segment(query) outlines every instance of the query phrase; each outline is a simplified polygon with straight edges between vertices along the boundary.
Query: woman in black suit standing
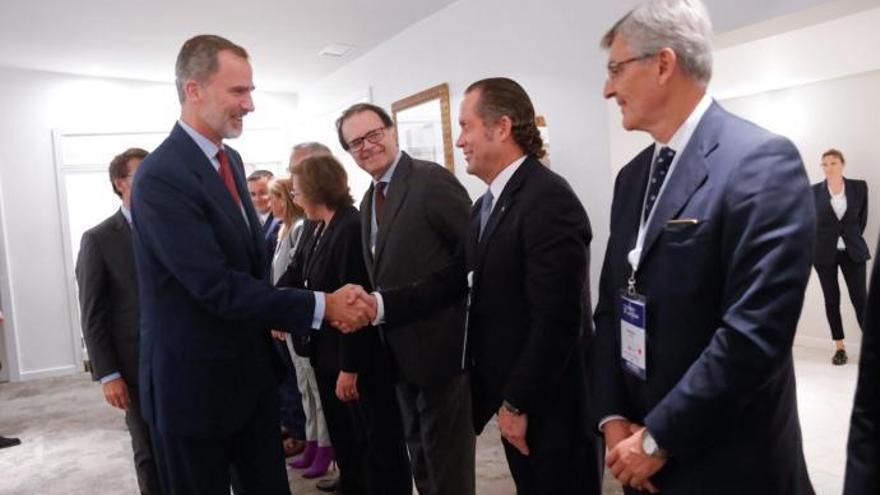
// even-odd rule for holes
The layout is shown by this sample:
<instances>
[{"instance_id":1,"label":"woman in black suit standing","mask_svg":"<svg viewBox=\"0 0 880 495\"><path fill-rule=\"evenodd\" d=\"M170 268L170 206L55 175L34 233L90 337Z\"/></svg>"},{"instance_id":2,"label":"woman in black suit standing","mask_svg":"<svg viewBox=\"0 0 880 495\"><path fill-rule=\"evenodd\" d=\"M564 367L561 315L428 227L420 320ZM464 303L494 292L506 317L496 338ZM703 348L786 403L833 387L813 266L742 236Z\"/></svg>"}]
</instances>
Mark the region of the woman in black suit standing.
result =
<instances>
[{"instance_id":1,"label":"woman in black suit standing","mask_svg":"<svg viewBox=\"0 0 880 495\"><path fill-rule=\"evenodd\" d=\"M863 234L867 222L868 206L868 190L866 181L843 178L845 159L839 150L831 149L822 154L822 167L827 179L813 186L817 216L817 233L814 262L824 295L826 313L836 347L836 351L832 359L834 366L847 363L840 309L840 294L838 282L838 268L843 273L859 325L862 326L866 297L866 262L870 256Z\"/></svg>"},{"instance_id":2,"label":"woman in black suit standing","mask_svg":"<svg viewBox=\"0 0 880 495\"><path fill-rule=\"evenodd\" d=\"M311 332L311 356L327 426L341 472L338 490L345 494L412 495L412 485L410 468L403 437L403 431L395 396L393 372L376 328L368 327L352 334L344 334L325 322L320 330ZM314 156L306 159L292 169L294 201L305 211L307 218L317 223L314 233L303 248L302 280L305 288L317 291L332 292L349 283L356 284L369 288L369 279L362 255L360 215L354 207L347 183L347 175L341 164L331 156Z\"/></svg>"}]
</instances>

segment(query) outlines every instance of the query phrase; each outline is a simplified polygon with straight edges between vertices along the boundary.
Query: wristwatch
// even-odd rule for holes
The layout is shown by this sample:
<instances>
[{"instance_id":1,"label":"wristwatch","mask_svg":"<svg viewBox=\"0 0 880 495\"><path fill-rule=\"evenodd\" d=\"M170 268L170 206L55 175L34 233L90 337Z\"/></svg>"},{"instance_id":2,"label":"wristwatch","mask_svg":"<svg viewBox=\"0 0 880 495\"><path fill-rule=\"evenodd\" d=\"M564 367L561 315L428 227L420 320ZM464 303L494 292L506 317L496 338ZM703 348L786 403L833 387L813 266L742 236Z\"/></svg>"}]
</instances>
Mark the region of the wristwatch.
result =
<instances>
[{"instance_id":1,"label":"wristwatch","mask_svg":"<svg viewBox=\"0 0 880 495\"><path fill-rule=\"evenodd\" d=\"M523 414L523 412L508 402L508 401L504 400L502 404L502 408L512 415L518 416Z\"/></svg>"},{"instance_id":2,"label":"wristwatch","mask_svg":"<svg viewBox=\"0 0 880 495\"><path fill-rule=\"evenodd\" d=\"M656 441L647 429L644 428L642 438L642 447L645 454L651 457L658 458L665 458L666 454L664 450L660 448Z\"/></svg>"}]
</instances>

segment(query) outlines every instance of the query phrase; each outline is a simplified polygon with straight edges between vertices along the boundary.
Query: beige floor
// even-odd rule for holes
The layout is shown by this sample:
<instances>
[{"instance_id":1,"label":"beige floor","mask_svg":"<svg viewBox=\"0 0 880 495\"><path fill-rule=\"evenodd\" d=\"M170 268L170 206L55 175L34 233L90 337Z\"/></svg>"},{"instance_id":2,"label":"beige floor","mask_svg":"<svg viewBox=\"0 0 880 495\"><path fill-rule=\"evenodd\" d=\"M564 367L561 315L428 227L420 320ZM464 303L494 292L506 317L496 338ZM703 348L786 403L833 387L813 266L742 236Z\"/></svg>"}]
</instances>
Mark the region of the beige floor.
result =
<instances>
[{"instance_id":1,"label":"beige floor","mask_svg":"<svg viewBox=\"0 0 880 495\"><path fill-rule=\"evenodd\" d=\"M20 437L24 442L22 446L0 450L0 495L111 495L136 493L136 483L130 459L130 447L121 414L104 405L98 386L89 382L87 375L11 384L0 384L0 434ZM830 351L804 348L795 348L800 414L803 428L805 453L817 495L836 495L841 493L845 459L845 446L857 369L855 362L843 367L830 366ZM514 492L495 428L492 424L478 441L477 464L477 492L481 495L506 495ZM300 479L298 474L291 472L291 485L296 495L319 493L313 487L313 482ZM605 494L621 493L613 480L607 480Z\"/></svg>"}]
</instances>

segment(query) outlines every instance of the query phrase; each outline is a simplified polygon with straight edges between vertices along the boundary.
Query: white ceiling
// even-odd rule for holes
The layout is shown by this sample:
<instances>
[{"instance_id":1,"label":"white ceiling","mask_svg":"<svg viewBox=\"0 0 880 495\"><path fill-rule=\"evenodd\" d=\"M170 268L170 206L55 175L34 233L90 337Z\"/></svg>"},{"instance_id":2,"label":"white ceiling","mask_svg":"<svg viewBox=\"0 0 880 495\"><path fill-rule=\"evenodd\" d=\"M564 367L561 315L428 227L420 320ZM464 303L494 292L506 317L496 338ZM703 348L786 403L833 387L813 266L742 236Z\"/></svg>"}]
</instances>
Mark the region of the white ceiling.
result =
<instances>
[{"instance_id":1,"label":"white ceiling","mask_svg":"<svg viewBox=\"0 0 880 495\"><path fill-rule=\"evenodd\" d=\"M174 60L183 41L196 34L209 33L221 35L245 47L250 53L255 70L255 84L264 89L294 91L325 76L411 25L450 4L455 0L255 0L248 2L231 0L0 0L0 66L52 71L106 77L115 77L172 82ZM330 43L344 43L355 47L345 58L320 57L317 52Z\"/></svg>"},{"instance_id":2,"label":"white ceiling","mask_svg":"<svg viewBox=\"0 0 880 495\"><path fill-rule=\"evenodd\" d=\"M262 89L293 92L316 82L405 29L458 0L253 0L246 2L237 0L0 0L0 66L99 76L171 82L174 60L181 43L195 34L210 33L222 35L243 46L250 52L255 71L255 84ZM821 4L852 4L861 7L878 4L878 0L706 0L717 31L725 31ZM349 44L356 47L344 58L320 57L317 52L331 43ZM510 0L511 8L516 8L517 2L531 0ZM499 12L499 17L485 22L496 22L504 16ZM625 0L624 5L633 5L635 0ZM449 33L450 37L468 33Z\"/></svg>"}]
</instances>

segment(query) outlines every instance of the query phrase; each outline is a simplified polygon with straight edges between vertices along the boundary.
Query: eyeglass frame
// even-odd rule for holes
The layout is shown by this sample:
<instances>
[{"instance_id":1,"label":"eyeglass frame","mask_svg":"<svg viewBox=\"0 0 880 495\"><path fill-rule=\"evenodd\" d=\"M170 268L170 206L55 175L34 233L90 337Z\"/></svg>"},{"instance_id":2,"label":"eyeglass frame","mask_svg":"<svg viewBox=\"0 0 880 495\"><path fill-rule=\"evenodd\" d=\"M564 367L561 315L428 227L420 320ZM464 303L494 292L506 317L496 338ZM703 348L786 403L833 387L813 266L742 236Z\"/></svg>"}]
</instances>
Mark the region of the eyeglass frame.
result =
<instances>
[{"instance_id":1,"label":"eyeglass frame","mask_svg":"<svg viewBox=\"0 0 880 495\"><path fill-rule=\"evenodd\" d=\"M362 149L366 141L372 144L376 144L384 138L386 130L392 126L382 126L368 131L361 136L353 139L350 141L346 142L349 151L358 151ZM370 135L374 135L371 139Z\"/></svg>"},{"instance_id":2,"label":"eyeglass frame","mask_svg":"<svg viewBox=\"0 0 880 495\"><path fill-rule=\"evenodd\" d=\"M655 56L660 52L656 52L633 57L622 61L609 61L606 66L608 78L612 80L618 77L624 66L631 63L645 60Z\"/></svg>"}]
</instances>

